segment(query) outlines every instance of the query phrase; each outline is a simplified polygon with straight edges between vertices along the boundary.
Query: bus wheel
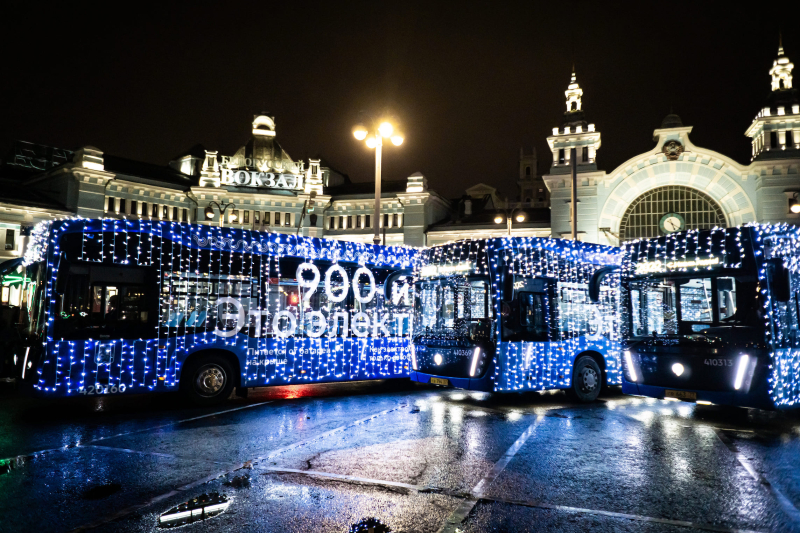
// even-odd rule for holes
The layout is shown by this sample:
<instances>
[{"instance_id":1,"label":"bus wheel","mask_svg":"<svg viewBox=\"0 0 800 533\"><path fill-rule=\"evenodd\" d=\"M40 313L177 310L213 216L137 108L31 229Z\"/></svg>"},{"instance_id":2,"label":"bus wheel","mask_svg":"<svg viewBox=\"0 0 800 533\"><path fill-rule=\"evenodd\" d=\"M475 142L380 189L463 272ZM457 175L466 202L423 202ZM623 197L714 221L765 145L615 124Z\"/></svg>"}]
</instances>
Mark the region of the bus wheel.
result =
<instances>
[{"instance_id":1,"label":"bus wheel","mask_svg":"<svg viewBox=\"0 0 800 533\"><path fill-rule=\"evenodd\" d=\"M575 362L572 380L572 386L569 390L570 395L582 402L592 402L596 400L602 388L602 373L596 361L591 356L582 356Z\"/></svg>"},{"instance_id":2,"label":"bus wheel","mask_svg":"<svg viewBox=\"0 0 800 533\"><path fill-rule=\"evenodd\" d=\"M218 355L209 355L192 361L181 371L180 392L195 405L212 405L225 401L230 395L234 386L233 379L233 372L229 362L224 358Z\"/></svg>"}]
</instances>

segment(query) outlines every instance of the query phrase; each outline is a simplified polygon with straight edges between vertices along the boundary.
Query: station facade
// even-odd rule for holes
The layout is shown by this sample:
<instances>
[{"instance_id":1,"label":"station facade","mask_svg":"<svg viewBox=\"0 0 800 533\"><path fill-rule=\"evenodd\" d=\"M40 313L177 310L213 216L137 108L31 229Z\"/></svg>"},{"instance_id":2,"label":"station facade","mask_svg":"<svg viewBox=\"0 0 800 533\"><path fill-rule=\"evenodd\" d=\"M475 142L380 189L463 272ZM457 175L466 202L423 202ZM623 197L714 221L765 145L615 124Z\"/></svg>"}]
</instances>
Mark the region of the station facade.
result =
<instances>
[{"instance_id":1,"label":"station facade","mask_svg":"<svg viewBox=\"0 0 800 533\"><path fill-rule=\"evenodd\" d=\"M601 133L594 124L588 122L582 106L582 91L574 74L566 92L566 111L562 122L547 139L554 160L544 180L551 195L551 227L553 237L569 237L571 233L571 158L575 153L577 173L577 227L579 240L614 245L637 238L652 237L675 231L735 226L751 222L800 223L800 214L790 211L800 192L800 100L797 89L792 86L793 65L779 45L778 55L770 69L771 91L768 100L745 133L752 143L752 163L743 165L720 153L694 145L690 140L691 126L685 126L677 115L669 114L654 132L654 149L631 158L610 172L597 169L596 155L601 145Z\"/></svg>"}]
</instances>

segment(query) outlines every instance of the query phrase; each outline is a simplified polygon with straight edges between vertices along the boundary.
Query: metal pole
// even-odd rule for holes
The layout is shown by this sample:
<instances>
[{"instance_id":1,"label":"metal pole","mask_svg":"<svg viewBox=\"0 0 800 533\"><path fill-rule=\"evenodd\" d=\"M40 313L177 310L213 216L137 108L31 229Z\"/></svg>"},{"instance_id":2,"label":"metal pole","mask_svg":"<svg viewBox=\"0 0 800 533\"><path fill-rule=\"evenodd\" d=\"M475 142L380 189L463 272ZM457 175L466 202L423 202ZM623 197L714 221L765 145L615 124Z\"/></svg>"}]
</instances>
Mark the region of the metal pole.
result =
<instances>
[{"instance_id":1,"label":"metal pole","mask_svg":"<svg viewBox=\"0 0 800 533\"><path fill-rule=\"evenodd\" d=\"M572 240L577 240L577 161L576 163L577 155L576 148L572 148L570 151L571 163L572 184L571 195L571 236Z\"/></svg>"},{"instance_id":2,"label":"metal pole","mask_svg":"<svg viewBox=\"0 0 800 533\"><path fill-rule=\"evenodd\" d=\"M379 133L376 133L376 154L375 177L375 195L374 218L373 224L374 226L374 236L373 241L375 245L381 244L380 229L380 213L381 191L381 169L382 147L382 139Z\"/></svg>"}]
</instances>

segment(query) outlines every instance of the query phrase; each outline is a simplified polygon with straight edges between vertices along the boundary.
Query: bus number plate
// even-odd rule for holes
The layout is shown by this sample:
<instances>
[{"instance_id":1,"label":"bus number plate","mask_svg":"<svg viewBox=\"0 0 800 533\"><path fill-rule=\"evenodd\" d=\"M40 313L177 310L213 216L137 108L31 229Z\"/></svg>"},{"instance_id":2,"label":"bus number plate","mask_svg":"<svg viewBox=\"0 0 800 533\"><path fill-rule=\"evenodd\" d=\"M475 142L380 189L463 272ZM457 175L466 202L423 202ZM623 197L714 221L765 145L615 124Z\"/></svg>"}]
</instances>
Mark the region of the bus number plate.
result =
<instances>
[{"instance_id":1,"label":"bus number plate","mask_svg":"<svg viewBox=\"0 0 800 533\"><path fill-rule=\"evenodd\" d=\"M692 400L697 400L697 393L692 391L665 390L665 398L674 398Z\"/></svg>"},{"instance_id":2,"label":"bus number plate","mask_svg":"<svg viewBox=\"0 0 800 533\"><path fill-rule=\"evenodd\" d=\"M449 380L440 378L433 377L429 380L431 384L447 386L449 385Z\"/></svg>"}]
</instances>

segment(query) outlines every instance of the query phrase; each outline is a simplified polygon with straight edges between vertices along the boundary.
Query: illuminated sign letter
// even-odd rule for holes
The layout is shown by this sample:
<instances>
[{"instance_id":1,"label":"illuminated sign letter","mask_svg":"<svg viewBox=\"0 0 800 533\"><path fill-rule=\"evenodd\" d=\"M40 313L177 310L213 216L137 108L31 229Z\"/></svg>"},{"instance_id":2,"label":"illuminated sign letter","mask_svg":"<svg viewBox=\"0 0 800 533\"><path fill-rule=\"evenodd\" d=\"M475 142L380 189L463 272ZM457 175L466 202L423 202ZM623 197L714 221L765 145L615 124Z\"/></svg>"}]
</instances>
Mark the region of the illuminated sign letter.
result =
<instances>
[{"instance_id":1,"label":"illuminated sign letter","mask_svg":"<svg viewBox=\"0 0 800 533\"><path fill-rule=\"evenodd\" d=\"M332 323L328 331L328 337L335 337L339 328L339 318L341 318L343 323L342 328L342 337L347 337L349 332L349 315L347 312L343 312L339 311L341 312L336 312L331 315Z\"/></svg>"},{"instance_id":2,"label":"illuminated sign letter","mask_svg":"<svg viewBox=\"0 0 800 533\"><path fill-rule=\"evenodd\" d=\"M353 317L352 332L358 337L363 338L369 336L369 331L371 323L371 319L367 314L363 312L358 312Z\"/></svg>"},{"instance_id":3,"label":"illuminated sign letter","mask_svg":"<svg viewBox=\"0 0 800 533\"><path fill-rule=\"evenodd\" d=\"M217 302L217 306L223 306L222 309L225 309L225 304L231 305L236 309L236 313L220 312L218 311L219 321L214 333L219 336L224 337L231 337L235 335L241 330L245 323L245 314L243 306L237 299L229 297L220 297ZM235 320L236 324L233 330L219 330L219 324L224 324L229 320Z\"/></svg>"},{"instance_id":4,"label":"illuminated sign letter","mask_svg":"<svg viewBox=\"0 0 800 533\"><path fill-rule=\"evenodd\" d=\"M327 328L327 322L325 316L319 311L312 311L306 314L308 321L308 326L307 333L309 337L317 338L322 336Z\"/></svg>"},{"instance_id":5,"label":"illuminated sign letter","mask_svg":"<svg viewBox=\"0 0 800 533\"><path fill-rule=\"evenodd\" d=\"M295 333L297 325L295 315L286 309L275 314L272 325L273 331L278 337L285 338L292 337ZM286 317L289 328L281 329L281 318Z\"/></svg>"},{"instance_id":6,"label":"illuminated sign letter","mask_svg":"<svg viewBox=\"0 0 800 533\"><path fill-rule=\"evenodd\" d=\"M378 329L382 330L385 336L390 336L390 333L386 326L385 322L389 316L388 314L384 314L380 319L376 310L374 315L373 328L373 337L380 337Z\"/></svg>"},{"instance_id":7,"label":"illuminated sign letter","mask_svg":"<svg viewBox=\"0 0 800 533\"><path fill-rule=\"evenodd\" d=\"M241 185L245 185L249 184L250 180L250 173L246 171L237 171L234 175L234 180L236 184Z\"/></svg>"}]
</instances>

